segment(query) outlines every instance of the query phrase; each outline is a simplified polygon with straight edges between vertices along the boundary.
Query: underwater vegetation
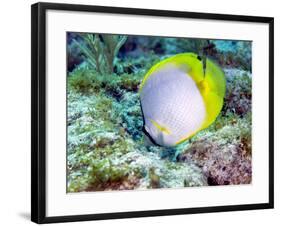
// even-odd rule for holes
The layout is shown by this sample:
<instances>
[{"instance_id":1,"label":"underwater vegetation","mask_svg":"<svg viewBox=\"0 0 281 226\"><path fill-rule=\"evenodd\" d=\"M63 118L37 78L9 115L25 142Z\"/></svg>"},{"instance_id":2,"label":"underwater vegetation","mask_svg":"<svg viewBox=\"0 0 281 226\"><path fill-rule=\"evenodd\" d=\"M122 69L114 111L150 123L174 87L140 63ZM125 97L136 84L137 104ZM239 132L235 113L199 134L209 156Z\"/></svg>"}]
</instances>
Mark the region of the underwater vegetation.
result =
<instances>
[{"instance_id":1,"label":"underwater vegetation","mask_svg":"<svg viewBox=\"0 0 281 226\"><path fill-rule=\"evenodd\" d=\"M252 112L251 108L252 102L251 42L239 41L190 39L176 38L77 33L69 32L67 36L67 58L68 62L67 81L67 192L79 192L168 188L179 188L197 186L205 186L239 184L250 184L252 179L252 148L251 144ZM225 74L226 88L221 112L213 123L179 145L171 147L149 146L145 144L143 129L143 117L141 107L139 89L145 75L153 65L176 54L190 52L201 55L206 44L212 46L208 51L208 58L219 65Z\"/></svg>"},{"instance_id":2,"label":"underwater vegetation","mask_svg":"<svg viewBox=\"0 0 281 226\"><path fill-rule=\"evenodd\" d=\"M99 34L78 33L77 35L80 39L73 39L74 46L80 50L84 60L88 63L88 66L95 70L100 74L112 74L113 72L117 54L122 45L124 44L127 38L126 36L117 35Z\"/></svg>"}]
</instances>

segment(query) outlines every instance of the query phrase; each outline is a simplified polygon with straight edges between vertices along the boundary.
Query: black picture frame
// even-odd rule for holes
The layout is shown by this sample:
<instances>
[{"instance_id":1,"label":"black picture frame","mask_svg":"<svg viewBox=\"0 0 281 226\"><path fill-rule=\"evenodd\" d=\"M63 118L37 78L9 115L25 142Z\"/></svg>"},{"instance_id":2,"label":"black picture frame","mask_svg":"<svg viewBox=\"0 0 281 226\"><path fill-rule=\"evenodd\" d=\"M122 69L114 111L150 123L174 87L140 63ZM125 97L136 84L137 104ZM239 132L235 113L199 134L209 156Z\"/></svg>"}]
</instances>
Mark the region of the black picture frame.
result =
<instances>
[{"instance_id":1,"label":"black picture frame","mask_svg":"<svg viewBox=\"0 0 281 226\"><path fill-rule=\"evenodd\" d=\"M270 17L263 17L217 14L188 12L145 9L110 7L83 5L48 3L36 3L31 6L31 63L32 61L31 70L31 134L31 221L38 223L71 222L76 221L96 220L122 218L126 218L156 216L186 214L228 211L260 209L274 208L274 154L273 150L274 146L274 92L273 87L274 77L274 18ZM269 137L269 182L268 186L269 190L268 198L269 202L265 203L238 205L193 208L167 209L147 211L127 212L121 212L98 214L46 217L46 212L46 10L57 10L83 12L95 12L136 15L145 16L147 15L152 16L186 18L219 20L264 23L269 25L269 117L269 129L268 133Z\"/></svg>"}]
</instances>

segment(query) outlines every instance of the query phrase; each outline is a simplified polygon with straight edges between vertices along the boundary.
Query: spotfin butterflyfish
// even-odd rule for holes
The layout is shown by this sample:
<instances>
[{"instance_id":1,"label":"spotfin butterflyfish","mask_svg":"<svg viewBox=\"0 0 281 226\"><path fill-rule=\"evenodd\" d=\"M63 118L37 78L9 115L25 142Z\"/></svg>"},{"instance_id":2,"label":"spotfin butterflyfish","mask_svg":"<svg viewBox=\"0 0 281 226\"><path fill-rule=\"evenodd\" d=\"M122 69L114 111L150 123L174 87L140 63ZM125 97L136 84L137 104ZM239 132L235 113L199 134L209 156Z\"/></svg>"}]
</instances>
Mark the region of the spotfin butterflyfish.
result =
<instances>
[{"instance_id":1,"label":"spotfin butterflyfish","mask_svg":"<svg viewBox=\"0 0 281 226\"><path fill-rule=\"evenodd\" d=\"M211 60L207 58L203 59L194 53L181 53L165 59L154 65L150 69L146 74L139 88L140 100L144 123L143 130L146 136L152 143L160 146L169 147L175 146L187 140L200 131L210 126L215 120L222 109L226 86L225 76L221 68Z\"/></svg>"}]
</instances>

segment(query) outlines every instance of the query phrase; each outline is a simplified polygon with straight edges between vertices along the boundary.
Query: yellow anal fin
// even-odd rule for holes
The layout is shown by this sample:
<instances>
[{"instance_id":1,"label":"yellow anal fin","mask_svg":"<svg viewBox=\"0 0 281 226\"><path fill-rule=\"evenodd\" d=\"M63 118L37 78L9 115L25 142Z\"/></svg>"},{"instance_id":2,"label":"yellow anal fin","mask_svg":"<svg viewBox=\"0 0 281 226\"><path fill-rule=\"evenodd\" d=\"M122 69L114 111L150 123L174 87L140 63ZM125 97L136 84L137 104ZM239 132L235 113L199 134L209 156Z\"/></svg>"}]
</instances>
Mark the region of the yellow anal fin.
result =
<instances>
[{"instance_id":1,"label":"yellow anal fin","mask_svg":"<svg viewBox=\"0 0 281 226\"><path fill-rule=\"evenodd\" d=\"M186 141L195 135L198 131L197 129L197 131L190 134L181 139L177 142L176 141L176 145L180 144Z\"/></svg>"},{"instance_id":2,"label":"yellow anal fin","mask_svg":"<svg viewBox=\"0 0 281 226\"><path fill-rule=\"evenodd\" d=\"M159 124L155 121L151 119L149 119L154 126L160 131L168 135L171 134L171 131L165 126Z\"/></svg>"}]
</instances>

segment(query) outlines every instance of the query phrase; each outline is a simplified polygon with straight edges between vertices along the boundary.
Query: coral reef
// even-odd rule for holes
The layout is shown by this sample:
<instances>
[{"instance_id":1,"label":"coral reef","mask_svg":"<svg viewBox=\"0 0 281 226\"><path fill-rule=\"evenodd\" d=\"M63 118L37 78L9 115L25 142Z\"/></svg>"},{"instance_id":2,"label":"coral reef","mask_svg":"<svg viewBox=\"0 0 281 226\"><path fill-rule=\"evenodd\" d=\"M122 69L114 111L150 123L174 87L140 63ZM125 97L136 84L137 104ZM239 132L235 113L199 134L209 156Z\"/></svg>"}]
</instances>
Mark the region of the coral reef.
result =
<instances>
[{"instance_id":1,"label":"coral reef","mask_svg":"<svg viewBox=\"0 0 281 226\"><path fill-rule=\"evenodd\" d=\"M74 192L168 188L180 188L198 186L237 184L249 184L252 180L252 166L251 125L252 101L251 46L251 42L235 41L203 40L193 39L95 34L69 33L68 37L67 114L67 192ZM222 112L211 126L197 134L189 140L173 148L166 148L155 146L146 146L142 130L143 122L139 99L138 88L146 72L150 67L164 58L173 54L190 51L201 54L207 42L214 46L207 56L213 58L223 69L226 75L227 87Z\"/></svg>"},{"instance_id":2,"label":"coral reef","mask_svg":"<svg viewBox=\"0 0 281 226\"><path fill-rule=\"evenodd\" d=\"M206 179L202 173L200 168L195 165L191 165L181 164L162 157L160 153L166 152L163 148L155 147L149 152L143 144L141 131L142 123L142 118L137 94L133 92L127 92L119 102L115 99L106 95L92 96L81 95L71 91L68 95L68 159L68 192L86 191L136 189L142 189L154 187L167 188L190 186L198 186L207 185ZM160 178L156 184L155 178Z\"/></svg>"},{"instance_id":3,"label":"coral reef","mask_svg":"<svg viewBox=\"0 0 281 226\"><path fill-rule=\"evenodd\" d=\"M227 82L227 87L225 98L225 103L223 111L225 112L228 111L235 113L238 115L242 116L246 114L251 111L252 101L252 95L251 88L252 90L251 79L251 75L249 72L241 70L233 69L226 69L223 71L225 71Z\"/></svg>"},{"instance_id":4,"label":"coral reef","mask_svg":"<svg viewBox=\"0 0 281 226\"><path fill-rule=\"evenodd\" d=\"M226 66L233 68L233 67L242 69L243 70L251 71L252 69L252 55L251 42L249 41L231 41L227 42L222 40L217 40L213 41L216 46L217 51L218 49L218 54L216 54L216 58L219 62L221 65Z\"/></svg>"},{"instance_id":5,"label":"coral reef","mask_svg":"<svg viewBox=\"0 0 281 226\"><path fill-rule=\"evenodd\" d=\"M207 132L199 136L199 138L195 141L183 152L177 157L179 162L185 162L188 164L191 162L201 167L204 174L207 179L209 185L247 184L251 183L252 168L251 165L251 129L250 119L238 119L230 125L226 125L215 132Z\"/></svg>"}]
</instances>

